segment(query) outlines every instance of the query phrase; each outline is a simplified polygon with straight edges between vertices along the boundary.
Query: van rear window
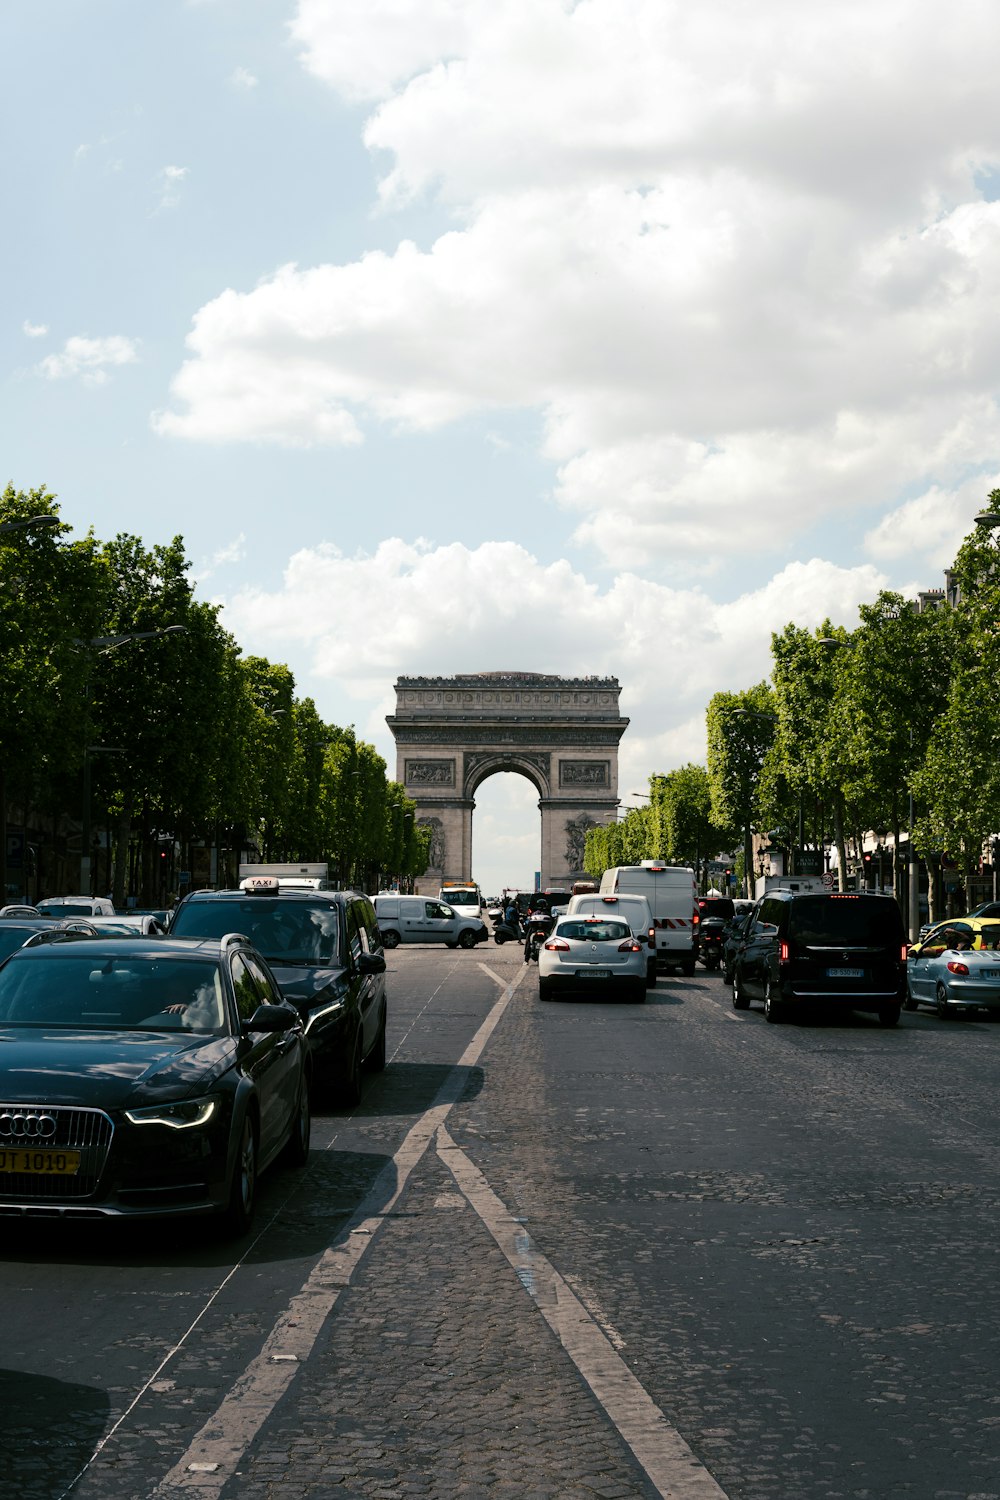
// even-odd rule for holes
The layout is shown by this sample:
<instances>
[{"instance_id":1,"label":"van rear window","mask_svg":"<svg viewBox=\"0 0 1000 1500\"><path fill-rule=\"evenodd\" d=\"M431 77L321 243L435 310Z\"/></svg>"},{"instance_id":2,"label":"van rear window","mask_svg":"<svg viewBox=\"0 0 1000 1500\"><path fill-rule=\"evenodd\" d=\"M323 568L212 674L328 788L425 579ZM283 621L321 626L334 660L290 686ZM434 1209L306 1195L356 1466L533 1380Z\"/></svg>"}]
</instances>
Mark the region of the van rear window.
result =
<instances>
[{"instance_id":1,"label":"van rear window","mask_svg":"<svg viewBox=\"0 0 1000 1500\"><path fill-rule=\"evenodd\" d=\"M796 899L790 903L788 938L803 945L820 947L843 946L898 947L905 941L902 919L897 905L892 899L860 896L846 899L838 896L817 894Z\"/></svg>"}]
</instances>

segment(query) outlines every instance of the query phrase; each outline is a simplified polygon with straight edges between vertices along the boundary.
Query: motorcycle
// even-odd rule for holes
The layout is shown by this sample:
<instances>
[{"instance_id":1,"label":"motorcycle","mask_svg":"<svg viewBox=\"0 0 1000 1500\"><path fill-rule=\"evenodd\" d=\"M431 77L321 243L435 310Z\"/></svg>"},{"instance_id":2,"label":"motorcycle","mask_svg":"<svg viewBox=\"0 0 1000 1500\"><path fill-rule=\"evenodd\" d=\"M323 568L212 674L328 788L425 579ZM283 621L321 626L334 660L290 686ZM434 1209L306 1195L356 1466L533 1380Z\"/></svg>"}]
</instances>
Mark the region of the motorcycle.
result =
<instances>
[{"instance_id":1,"label":"motorcycle","mask_svg":"<svg viewBox=\"0 0 1000 1500\"><path fill-rule=\"evenodd\" d=\"M554 924L554 917L548 912L531 913L526 920L525 929L525 938L529 945L528 956L532 961L537 961L538 951L550 933Z\"/></svg>"},{"instance_id":2,"label":"motorcycle","mask_svg":"<svg viewBox=\"0 0 1000 1500\"><path fill-rule=\"evenodd\" d=\"M722 961L725 926L723 922L709 919L701 925L698 942L698 958L708 970L713 971L719 968Z\"/></svg>"},{"instance_id":3,"label":"motorcycle","mask_svg":"<svg viewBox=\"0 0 1000 1500\"><path fill-rule=\"evenodd\" d=\"M510 941L521 942L521 935L517 928L503 920L498 919L493 925L493 939L496 944L501 945L505 942Z\"/></svg>"}]
</instances>

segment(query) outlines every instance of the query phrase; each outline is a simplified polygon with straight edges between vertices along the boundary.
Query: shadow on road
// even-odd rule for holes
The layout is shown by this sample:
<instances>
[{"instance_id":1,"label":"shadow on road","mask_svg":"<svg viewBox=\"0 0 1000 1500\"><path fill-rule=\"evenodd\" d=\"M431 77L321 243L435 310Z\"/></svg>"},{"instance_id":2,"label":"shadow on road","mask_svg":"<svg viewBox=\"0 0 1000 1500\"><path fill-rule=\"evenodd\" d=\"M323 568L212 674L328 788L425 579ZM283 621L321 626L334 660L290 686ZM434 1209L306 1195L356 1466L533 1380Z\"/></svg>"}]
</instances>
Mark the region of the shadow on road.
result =
<instances>
[{"instance_id":1,"label":"shadow on road","mask_svg":"<svg viewBox=\"0 0 1000 1500\"><path fill-rule=\"evenodd\" d=\"M0 1369L0 1411L4 1412L0 1434L0 1495L21 1500L57 1500L88 1460L108 1424L110 1401L102 1390L49 1377L8 1369Z\"/></svg>"}]
</instances>

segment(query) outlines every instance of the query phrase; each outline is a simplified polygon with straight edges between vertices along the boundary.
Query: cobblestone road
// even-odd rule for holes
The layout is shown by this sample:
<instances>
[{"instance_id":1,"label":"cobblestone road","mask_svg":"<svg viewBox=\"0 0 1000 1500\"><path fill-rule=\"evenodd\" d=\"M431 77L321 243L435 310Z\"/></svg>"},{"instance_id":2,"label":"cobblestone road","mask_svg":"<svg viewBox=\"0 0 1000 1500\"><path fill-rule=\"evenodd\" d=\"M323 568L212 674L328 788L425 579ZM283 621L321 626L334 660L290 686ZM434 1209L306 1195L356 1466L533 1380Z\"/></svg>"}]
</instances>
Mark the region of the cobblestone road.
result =
<instances>
[{"instance_id":1,"label":"cobblestone road","mask_svg":"<svg viewBox=\"0 0 1000 1500\"><path fill-rule=\"evenodd\" d=\"M644 1006L537 1002L533 972L501 1007L505 982L523 979L518 953L507 948L468 954L405 950L392 956L390 1065L352 1116L319 1120L306 1174L275 1173L264 1196L264 1233L237 1267L198 1230L32 1241L6 1247L8 1323L0 1494L36 1500L183 1495L264 1500L394 1497L709 1497L737 1500L1000 1500L1000 1340L995 1309L998 1121L994 1102L1000 1026L908 1016L891 1032L858 1017L772 1028L756 1010L736 1016L718 976L662 980ZM492 1012L496 1030L475 1037Z\"/></svg>"}]
</instances>

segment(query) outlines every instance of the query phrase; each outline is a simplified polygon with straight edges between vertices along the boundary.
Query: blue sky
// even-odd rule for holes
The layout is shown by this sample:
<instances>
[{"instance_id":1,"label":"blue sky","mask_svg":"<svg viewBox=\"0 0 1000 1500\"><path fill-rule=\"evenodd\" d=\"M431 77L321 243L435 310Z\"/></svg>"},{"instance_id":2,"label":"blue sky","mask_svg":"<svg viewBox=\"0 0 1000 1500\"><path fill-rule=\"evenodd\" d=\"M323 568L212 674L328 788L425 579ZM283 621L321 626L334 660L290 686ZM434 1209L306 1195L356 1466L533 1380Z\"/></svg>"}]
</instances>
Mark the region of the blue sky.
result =
<instances>
[{"instance_id":1,"label":"blue sky","mask_svg":"<svg viewBox=\"0 0 1000 1500\"><path fill-rule=\"evenodd\" d=\"M394 763L385 722L397 674L512 669L618 675L632 725L622 745L622 791L642 789L650 773L703 756L703 708L713 691L744 687L767 673L769 633L789 620L850 622L879 588L935 585L998 473L996 402L1000 356L1000 121L993 73L1000 17L984 0L939 6L914 0L845 0L821 11L782 0L704 0L190 0L35 0L1 15L5 314L0 323L4 476L20 488L48 483L75 529L138 532L149 544L181 533L200 585L245 648L289 663L326 718L355 724ZM505 776L485 784L475 820L477 874L484 884L525 883L538 859L531 788Z\"/></svg>"}]
</instances>

